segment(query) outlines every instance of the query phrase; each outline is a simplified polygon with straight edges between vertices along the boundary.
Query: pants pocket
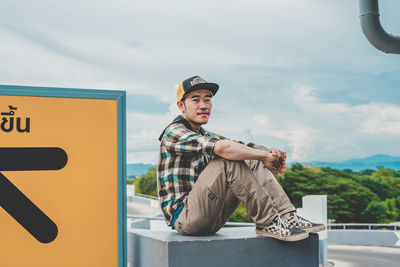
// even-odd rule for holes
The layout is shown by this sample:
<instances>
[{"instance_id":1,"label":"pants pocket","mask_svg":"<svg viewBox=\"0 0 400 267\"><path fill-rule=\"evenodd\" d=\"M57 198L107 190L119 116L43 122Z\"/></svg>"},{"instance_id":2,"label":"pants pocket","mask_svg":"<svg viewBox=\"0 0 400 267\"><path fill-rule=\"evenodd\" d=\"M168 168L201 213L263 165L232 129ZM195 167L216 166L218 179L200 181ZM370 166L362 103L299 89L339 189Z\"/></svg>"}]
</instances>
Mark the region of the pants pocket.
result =
<instances>
[{"instance_id":1,"label":"pants pocket","mask_svg":"<svg viewBox=\"0 0 400 267\"><path fill-rule=\"evenodd\" d=\"M185 235L189 235L190 233L190 225L189 221L190 219L189 212L186 205L185 205L182 210L175 222L174 227L180 234Z\"/></svg>"}]
</instances>

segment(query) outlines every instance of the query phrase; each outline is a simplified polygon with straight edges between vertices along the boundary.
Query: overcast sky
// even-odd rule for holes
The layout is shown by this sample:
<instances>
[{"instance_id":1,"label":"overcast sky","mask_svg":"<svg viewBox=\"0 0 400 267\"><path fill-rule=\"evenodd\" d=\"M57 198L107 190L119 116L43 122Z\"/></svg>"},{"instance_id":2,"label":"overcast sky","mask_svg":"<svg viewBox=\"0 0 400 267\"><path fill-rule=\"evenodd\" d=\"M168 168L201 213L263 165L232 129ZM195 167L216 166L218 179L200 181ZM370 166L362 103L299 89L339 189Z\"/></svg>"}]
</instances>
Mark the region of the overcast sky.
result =
<instances>
[{"instance_id":1,"label":"overcast sky","mask_svg":"<svg viewBox=\"0 0 400 267\"><path fill-rule=\"evenodd\" d=\"M0 0L0 84L127 90L128 96L127 102L128 144L128 163L156 163L159 144L157 139L166 124L178 114L176 106L176 88L183 79L196 75L221 86L213 101L214 106L210 121L205 128L235 140L258 143L288 151L288 161L339 161L378 154L400 155L400 55L384 54L370 45L361 32L358 16L358 0L297 0L195 1L145 0L39 1ZM400 36L400 0L380 0L381 21L386 31Z\"/></svg>"}]
</instances>

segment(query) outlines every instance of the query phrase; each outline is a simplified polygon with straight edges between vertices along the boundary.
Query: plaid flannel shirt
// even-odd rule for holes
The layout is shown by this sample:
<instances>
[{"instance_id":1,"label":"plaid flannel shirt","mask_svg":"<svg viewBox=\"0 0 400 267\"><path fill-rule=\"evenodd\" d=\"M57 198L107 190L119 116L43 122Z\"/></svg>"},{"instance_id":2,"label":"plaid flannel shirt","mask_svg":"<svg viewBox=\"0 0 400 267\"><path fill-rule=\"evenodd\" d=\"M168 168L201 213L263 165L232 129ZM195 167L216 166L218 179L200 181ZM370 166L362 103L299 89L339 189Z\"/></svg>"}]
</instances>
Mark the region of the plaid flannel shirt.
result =
<instances>
[{"instance_id":1,"label":"plaid flannel shirt","mask_svg":"<svg viewBox=\"0 0 400 267\"><path fill-rule=\"evenodd\" d=\"M159 160L157 166L157 181L158 193L161 206L166 222L170 226L172 221L174 212L187 196L198 177L207 165L216 155L212 153L215 142L225 138L219 135L206 131L202 127L199 133L194 132L190 127L189 123L179 116L176 120L165 129L161 137L160 151ZM178 118L181 122L175 122Z\"/></svg>"}]
</instances>

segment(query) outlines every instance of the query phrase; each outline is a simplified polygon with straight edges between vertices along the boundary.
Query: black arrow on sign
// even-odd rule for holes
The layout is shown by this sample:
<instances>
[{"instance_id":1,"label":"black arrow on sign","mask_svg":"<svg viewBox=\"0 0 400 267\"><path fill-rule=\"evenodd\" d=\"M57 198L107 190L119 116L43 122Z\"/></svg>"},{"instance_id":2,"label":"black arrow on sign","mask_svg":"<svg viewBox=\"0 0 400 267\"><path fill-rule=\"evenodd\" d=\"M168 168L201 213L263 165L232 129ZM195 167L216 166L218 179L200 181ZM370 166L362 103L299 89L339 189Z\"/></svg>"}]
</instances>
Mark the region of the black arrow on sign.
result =
<instances>
[{"instance_id":1,"label":"black arrow on sign","mask_svg":"<svg viewBox=\"0 0 400 267\"><path fill-rule=\"evenodd\" d=\"M33 236L40 242L45 243L50 243L57 237L58 231L57 225L44 213L23 193L0 172L0 206ZM68 158L66 152L60 148L0 148L0 171L22 171L45 170L57 170L61 169L66 165Z\"/></svg>"}]
</instances>

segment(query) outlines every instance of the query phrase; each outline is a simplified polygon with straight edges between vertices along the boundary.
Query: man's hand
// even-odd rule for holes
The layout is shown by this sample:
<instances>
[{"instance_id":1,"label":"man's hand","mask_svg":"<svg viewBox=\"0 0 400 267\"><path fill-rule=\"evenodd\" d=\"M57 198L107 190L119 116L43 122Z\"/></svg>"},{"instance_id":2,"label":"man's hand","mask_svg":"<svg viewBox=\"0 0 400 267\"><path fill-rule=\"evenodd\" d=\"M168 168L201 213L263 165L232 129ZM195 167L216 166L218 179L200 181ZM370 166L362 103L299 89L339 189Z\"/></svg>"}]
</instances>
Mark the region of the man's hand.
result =
<instances>
[{"instance_id":1,"label":"man's hand","mask_svg":"<svg viewBox=\"0 0 400 267\"><path fill-rule=\"evenodd\" d=\"M275 158L274 162L272 163L273 167L273 171L272 171L274 174L279 173L284 173L284 172L286 168L286 152L280 150L275 148L271 148L269 151Z\"/></svg>"},{"instance_id":2,"label":"man's hand","mask_svg":"<svg viewBox=\"0 0 400 267\"><path fill-rule=\"evenodd\" d=\"M225 140L219 140L214 144L213 152L217 155L223 158L230 160L261 160L265 167L275 174L284 172L286 168L286 153L280 150L273 148L268 151L261 150L255 149L239 143L229 140L223 139Z\"/></svg>"},{"instance_id":3,"label":"man's hand","mask_svg":"<svg viewBox=\"0 0 400 267\"><path fill-rule=\"evenodd\" d=\"M278 172L275 166L274 165L275 160L276 162L277 156L276 154L272 154L271 152L267 152L267 155L261 160L263 164L263 167L268 169L269 170L273 173L276 174Z\"/></svg>"}]
</instances>

